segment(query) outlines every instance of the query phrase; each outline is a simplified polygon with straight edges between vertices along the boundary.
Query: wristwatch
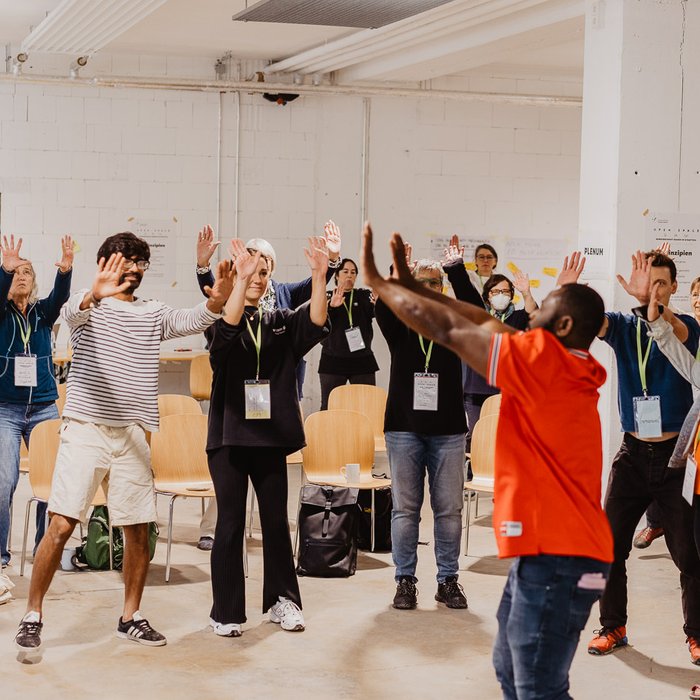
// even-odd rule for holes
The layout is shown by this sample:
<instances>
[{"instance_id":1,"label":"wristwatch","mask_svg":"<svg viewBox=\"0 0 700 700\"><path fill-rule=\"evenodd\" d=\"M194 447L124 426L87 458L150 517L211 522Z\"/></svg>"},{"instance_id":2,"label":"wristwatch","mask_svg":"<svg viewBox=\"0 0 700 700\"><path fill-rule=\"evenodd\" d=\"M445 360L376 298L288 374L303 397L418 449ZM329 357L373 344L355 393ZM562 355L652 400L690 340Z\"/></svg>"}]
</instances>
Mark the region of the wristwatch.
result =
<instances>
[{"instance_id":1,"label":"wristwatch","mask_svg":"<svg viewBox=\"0 0 700 700\"><path fill-rule=\"evenodd\" d=\"M196 266L196 272L198 275L201 274L205 274L210 272L211 268L209 264L205 265L207 266Z\"/></svg>"}]
</instances>

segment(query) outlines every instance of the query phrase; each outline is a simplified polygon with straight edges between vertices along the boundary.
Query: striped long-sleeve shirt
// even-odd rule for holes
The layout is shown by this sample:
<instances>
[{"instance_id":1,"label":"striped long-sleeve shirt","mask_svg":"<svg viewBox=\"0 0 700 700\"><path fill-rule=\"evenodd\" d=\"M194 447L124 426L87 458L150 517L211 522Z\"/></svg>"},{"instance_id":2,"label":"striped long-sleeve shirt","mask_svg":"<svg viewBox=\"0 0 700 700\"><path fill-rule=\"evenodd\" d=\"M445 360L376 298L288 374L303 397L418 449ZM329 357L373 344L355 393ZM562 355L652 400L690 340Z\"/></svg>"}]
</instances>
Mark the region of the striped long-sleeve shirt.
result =
<instances>
[{"instance_id":1,"label":"striped long-sleeve shirt","mask_svg":"<svg viewBox=\"0 0 700 700\"><path fill-rule=\"evenodd\" d=\"M81 290L71 296L60 313L71 330L71 341L73 356L67 384L67 398L63 412L64 417L116 427L137 423L149 431L157 431L159 423L157 403L160 343L167 339L201 333L221 316L207 310L205 302L191 309L175 310L157 301L139 299L129 302L111 298L104 298L97 307L81 311L79 307L88 290Z\"/></svg>"}]
</instances>

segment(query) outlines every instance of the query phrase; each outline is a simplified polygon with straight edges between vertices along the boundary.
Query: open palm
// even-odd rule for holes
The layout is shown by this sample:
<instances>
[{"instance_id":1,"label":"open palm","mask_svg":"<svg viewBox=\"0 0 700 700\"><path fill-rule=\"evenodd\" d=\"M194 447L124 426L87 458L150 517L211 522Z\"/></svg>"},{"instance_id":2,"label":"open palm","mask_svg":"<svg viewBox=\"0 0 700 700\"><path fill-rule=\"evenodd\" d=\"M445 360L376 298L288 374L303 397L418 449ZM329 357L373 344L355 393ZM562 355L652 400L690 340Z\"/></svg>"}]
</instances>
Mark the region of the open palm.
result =
<instances>
[{"instance_id":1,"label":"open palm","mask_svg":"<svg viewBox=\"0 0 700 700\"><path fill-rule=\"evenodd\" d=\"M106 297L114 296L127 290L131 284L127 281L120 283L120 280L123 273L123 263L124 259L122 253L116 253L111 255L107 261L103 258L100 259L97 272L93 282L92 291L93 298L98 301Z\"/></svg>"},{"instance_id":2,"label":"open palm","mask_svg":"<svg viewBox=\"0 0 700 700\"><path fill-rule=\"evenodd\" d=\"M21 265L23 261L20 256L20 251L22 244L22 238L19 238L15 244L15 240L14 235L11 235L8 243L7 236L3 236L2 243L2 265L7 272L14 272L15 269Z\"/></svg>"}]
</instances>

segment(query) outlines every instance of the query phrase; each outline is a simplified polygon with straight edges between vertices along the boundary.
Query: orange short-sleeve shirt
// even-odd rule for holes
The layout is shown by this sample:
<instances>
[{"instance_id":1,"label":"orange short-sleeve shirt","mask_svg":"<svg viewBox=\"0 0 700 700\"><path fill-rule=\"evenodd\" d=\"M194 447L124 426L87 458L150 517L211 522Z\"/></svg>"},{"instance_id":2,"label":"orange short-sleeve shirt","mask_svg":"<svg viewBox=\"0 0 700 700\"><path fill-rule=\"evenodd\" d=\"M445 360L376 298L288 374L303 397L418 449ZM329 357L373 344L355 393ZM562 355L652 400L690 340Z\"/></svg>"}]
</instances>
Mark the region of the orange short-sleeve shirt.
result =
<instances>
[{"instance_id":1,"label":"orange short-sleeve shirt","mask_svg":"<svg viewBox=\"0 0 700 700\"><path fill-rule=\"evenodd\" d=\"M613 542L608 520L601 506L602 439L598 409L598 390L606 378L605 370L588 352L566 348L548 330L536 329L522 334L496 334L491 343L487 380L503 392L495 448L495 500L493 520L500 557L544 554L588 557L606 562L613 560Z\"/></svg>"}]
</instances>

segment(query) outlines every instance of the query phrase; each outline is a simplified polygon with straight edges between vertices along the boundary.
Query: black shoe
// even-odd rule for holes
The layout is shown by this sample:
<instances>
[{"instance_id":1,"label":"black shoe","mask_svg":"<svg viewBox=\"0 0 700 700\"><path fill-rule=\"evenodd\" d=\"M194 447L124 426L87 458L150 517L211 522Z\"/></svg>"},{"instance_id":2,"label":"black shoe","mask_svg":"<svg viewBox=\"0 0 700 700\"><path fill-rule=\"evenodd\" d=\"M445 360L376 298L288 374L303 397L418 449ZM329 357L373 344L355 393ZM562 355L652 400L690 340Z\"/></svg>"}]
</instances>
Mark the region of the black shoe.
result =
<instances>
[{"instance_id":1,"label":"black shoe","mask_svg":"<svg viewBox=\"0 0 700 700\"><path fill-rule=\"evenodd\" d=\"M394 608L404 610L415 609L417 605L417 589L412 577L402 576L398 582L395 596L392 604Z\"/></svg>"},{"instance_id":2,"label":"black shoe","mask_svg":"<svg viewBox=\"0 0 700 700\"><path fill-rule=\"evenodd\" d=\"M207 536L203 536L205 537L200 537L199 542L198 540L197 548L201 550L208 551L212 550L214 542L214 538Z\"/></svg>"},{"instance_id":3,"label":"black shoe","mask_svg":"<svg viewBox=\"0 0 700 700\"><path fill-rule=\"evenodd\" d=\"M19 627L18 632L15 638L15 643L18 650L28 652L39 651L41 647L41 638L40 636L43 625L41 621L29 621L21 620Z\"/></svg>"},{"instance_id":4,"label":"black shoe","mask_svg":"<svg viewBox=\"0 0 700 700\"><path fill-rule=\"evenodd\" d=\"M150 646L162 646L167 643L166 638L151 627L147 620L141 617L140 613L136 612L132 620L126 622L120 617L117 630L117 637L131 640L143 645Z\"/></svg>"},{"instance_id":5,"label":"black shoe","mask_svg":"<svg viewBox=\"0 0 700 700\"><path fill-rule=\"evenodd\" d=\"M462 586L459 584L456 576L451 576L446 578L445 583L439 583L437 592L435 596L436 601L445 604L448 608L457 609L465 609L469 606Z\"/></svg>"}]
</instances>

